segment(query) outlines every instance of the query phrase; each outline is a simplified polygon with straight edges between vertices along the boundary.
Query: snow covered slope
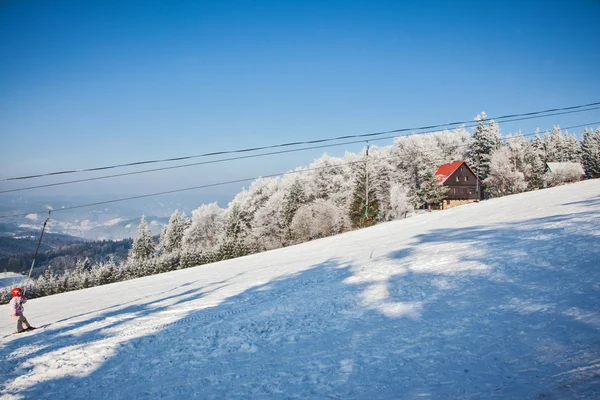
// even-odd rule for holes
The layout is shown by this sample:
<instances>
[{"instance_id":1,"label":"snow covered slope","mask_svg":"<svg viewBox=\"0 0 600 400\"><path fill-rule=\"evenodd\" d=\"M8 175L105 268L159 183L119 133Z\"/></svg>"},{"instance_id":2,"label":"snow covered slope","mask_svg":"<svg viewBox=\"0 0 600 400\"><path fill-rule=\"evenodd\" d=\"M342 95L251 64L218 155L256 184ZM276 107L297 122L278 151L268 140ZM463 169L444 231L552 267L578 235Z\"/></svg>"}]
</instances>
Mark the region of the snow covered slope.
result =
<instances>
[{"instance_id":1,"label":"snow covered slope","mask_svg":"<svg viewBox=\"0 0 600 400\"><path fill-rule=\"evenodd\" d=\"M340 399L538 399L597 398L600 386L600 179L435 212L289 248L214 264L30 301L25 312L32 324L53 323L45 330L0 339L0 397L7 399L178 399L191 397L205 399L293 398ZM8 333L15 329L6 306L0 306L0 331Z\"/></svg>"}]
</instances>

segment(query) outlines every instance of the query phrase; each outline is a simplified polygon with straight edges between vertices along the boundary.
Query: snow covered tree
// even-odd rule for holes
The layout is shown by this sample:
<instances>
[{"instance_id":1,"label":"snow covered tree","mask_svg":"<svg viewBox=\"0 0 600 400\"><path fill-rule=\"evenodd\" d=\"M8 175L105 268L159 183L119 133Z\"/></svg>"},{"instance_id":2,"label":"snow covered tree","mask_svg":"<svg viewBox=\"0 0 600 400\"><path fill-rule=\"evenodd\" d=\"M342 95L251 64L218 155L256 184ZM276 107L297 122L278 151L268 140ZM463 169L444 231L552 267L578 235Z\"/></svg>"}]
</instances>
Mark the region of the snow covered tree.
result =
<instances>
[{"instance_id":1,"label":"snow covered tree","mask_svg":"<svg viewBox=\"0 0 600 400\"><path fill-rule=\"evenodd\" d=\"M532 141L527 143L524 148L523 160L525 165L522 171L529 189L537 189L542 188L544 184L545 162L543 161L545 157L543 153L543 148L539 136L538 136Z\"/></svg>"},{"instance_id":2,"label":"snow covered tree","mask_svg":"<svg viewBox=\"0 0 600 400\"><path fill-rule=\"evenodd\" d=\"M191 221L182 214L181 215L177 209L171 216L161 235L158 248L164 253L170 253L176 251L181 250L185 230L191 225Z\"/></svg>"},{"instance_id":3,"label":"snow covered tree","mask_svg":"<svg viewBox=\"0 0 600 400\"><path fill-rule=\"evenodd\" d=\"M253 237L251 234L252 224L256 213L269 199L278 189L279 183L279 178L258 178L252 182L248 190L243 190L235 196L229 204L226 215L226 232L228 240L244 241Z\"/></svg>"},{"instance_id":4,"label":"snow covered tree","mask_svg":"<svg viewBox=\"0 0 600 400\"><path fill-rule=\"evenodd\" d=\"M299 243L318 238L326 237L332 235L342 232L347 228L349 221L346 213L334 205L332 201L323 199L316 199L315 201L301 207L297 212L292 221L291 228L295 241Z\"/></svg>"},{"instance_id":5,"label":"snow covered tree","mask_svg":"<svg viewBox=\"0 0 600 400\"><path fill-rule=\"evenodd\" d=\"M551 133L546 132L542 141L545 152L546 158L543 162L579 162L580 154L580 148L575 135L570 135L566 132L564 135L560 127L554 126Z\"/></svg>"},{"instance_id":6,"label":"snow covered tree","mask_svg":"<svg viewBox=\"0 0 600 400\"><path fill-rule=\"evenodd\" d=\"M350 211L349 215L354 227L361 227L368 223L366 220L371 217L374 220L378 219L379 203L372 183L373 181L373 175L367 170L368 162L366 159L365 161L357 164L353 164L355 171L355 179L353 195L353 201L350 207ZM368 204L367 201L367 173L371 176L368 188Z\"/></svg>"},{"instance_id":7,"label":"snow covered tree","mask_svg":"<svg viewBox=\"0 0 600 400\"><path fill-rule=\"evenodd\" d=\"M427 171L423 177L423 183L419 189L416 194L416 200L419 206L422 205L427 205L428 209L431 210L431 205L436 204L440 204L444 198L448 190L448 188L444 186L437 179L433 172Z\"/></svg>"},{"instance_id":8,"label":"snow covered tree","mask_svg":"<svg viewBox=\"0 0 600 400\"><path fill-rule=\"evenodd\" d=\"M143 260L148 259L152 257L154 253L154 245L151 234L150 229L149 229L144 216L142 216L138 229L137 235L133 242L132 247L130 251L130 258L134 260Z\"/></svg>"},{"instance_id":9,"label":"snow covered tree","mask_svg":"<svg viewBox=\"0 0 600 400\"><path fill-rule=\"evenodd\" d=\"M521 192L525 190L526 186L524 174L516 169L515 162L511 157L510 147L504 146L493 153L491 158L489 175L484 181L486 189L490 196L497 197Z\"/></svg>"},{"instance_id":10,"label":"snow covered tree","mask_svg":"<svg viewBox=\"0 0 600 400\"><path fill-rule=\"evenodd\" d=\"M216 250L223 239L225 232L226 210L220 208L216 202L207 205L203 205L192 212L191 225L184 230L182 240L184 249L190 251L208 252Z\"/></svg>"},{"instance_id":11,"label":"snow covered tree","mask_svg":"<svg viewBox=\"0 0 600 400\"><path fill-rule=\"evenodd\" d=\"M474 119L478 124L473 130L473 135L470 150L470 165L478 169L480 178L485 179L490 172L491 154L501 146L501 138L499 126L494 120L490 120L486 125L487 115L483 112Z\"/></svg>"},{"instance_id":12,"label":"snow covered tree","mask_svg":"<svg viewBox=\"0 0 600 400\"><path fill-rule=\"evenodd\" d=\"M310 164L305 179L306 184L305 189L308 200L320 199L331 200L335 205L341 209L347 209L352 199L352 174L350 166L346 160L339 158L329 156L325 154Z\"/></svg>"},{"instance_id":13,"label":"snow covered tree","mask_svg":"<svg viewBox=\"0 0 600 400\"><path fill-rule=\"evenodd\" d=\"M442 156L435 139L432 135L426 135L424 136L418 136L400 137L395 139L394 150L394 155L397 166L398 179L395 182L403 184L410 189L415 198L428 178L428 174L433 175L442 160Z\"/></svg>"},{"instance_id":14,"label":"snow covered tree","mask_svg":"<svg viewBox=\"0 0 600 400\"><path fill-rule=\"evenodd\" d=\"M464 127L460 127L451 131L446 130L432 134L442 157L441 159L436 160L439 164L450 163L457 161L467 160L472 139L472 137Z\"/></svg>"},{"instance_id":15,"label":"snow covered tree","mask_svg":"<svg viewBox=\"0 0 600 400\"><path fill-rule=\"evenodd\" d=\"M586 178L600 178L600 127L594 132L587 129L584 130L581 146L581 156L582 162L585 172Z\"/></svg>"},{"instance_id":16,"label":"snow covered tree","mask_svg":"<svg viewBox=\"0 0 600 400\"><path fill-rule=\"evenodd\" d=\"M390 193L390 200L391 210L390 214L391 218L395 219L406 218L407 215L414 210L414 201L409 194L409 189L403 185L397 183L392 185Z\"/></svg>"},{"instance_id":17,"label":"snow covered tree","mask_svg":"<svg viewBox=\"0 0 600 400\"><path fill-rule=\"evenodd\" d=\"M305 193L304 184L298 176L294 176L293 182L289 190L285 195L283 200L284 202L283 209L286 227L289 227L294 216L298 209L307 202L306 191Z\"/></svg>"},{"instance_id":18,"label":"snow covered tree","mask_svg":"<svg viewBox=\"0 0 600 400\"><path fill-rule=\"evenodd\" d=\"M377 220L381 221L385 221L393 219L391 215L390 194L391 186L396 180L396 169L393 158L393 146L388 146L380 148L376 146L372 146L369 150L369 188L372 188L375 198L378 202Z\"/></svg>"},{"instance_id":19,"label":"snow covered tree","mask_svg":"<svg viewBox=\"0 0 600 400\"><path fill-rule=\"evenodd\" d=\"M282 247L287 244L287 238L289 237L288 226L286 221L285 206L284 198L286 194L281 191L272 195L262 208L256 212L252 225L252 233L255 243L259 243L267 250Z\"/></svg>"}]
</instances>

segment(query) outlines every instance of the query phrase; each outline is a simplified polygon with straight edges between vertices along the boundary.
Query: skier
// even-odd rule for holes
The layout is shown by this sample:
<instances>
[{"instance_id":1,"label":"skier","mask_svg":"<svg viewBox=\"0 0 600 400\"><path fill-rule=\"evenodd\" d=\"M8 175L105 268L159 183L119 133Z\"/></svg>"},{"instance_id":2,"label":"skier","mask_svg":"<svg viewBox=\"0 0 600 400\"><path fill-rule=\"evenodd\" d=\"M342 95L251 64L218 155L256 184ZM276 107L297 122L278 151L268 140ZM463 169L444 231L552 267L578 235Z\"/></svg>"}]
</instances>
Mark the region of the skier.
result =
<instances>
[{"instance_id":1,"label":"skier","mask_svg":"<svg viewBox=\"0 0 600 400\"><path fill-rule=\"evenodd\" d=\"M10 301L9 304L12 316L17 320L17 331L14 333L19 333L35 329L29 323L23 313L24 309L23 304L26 303L27 299L22 293L22 288L17 287L12 290L13 297ZM25 324L26 328L23 328L23 324Z\"/></svg>"}]
</instances>

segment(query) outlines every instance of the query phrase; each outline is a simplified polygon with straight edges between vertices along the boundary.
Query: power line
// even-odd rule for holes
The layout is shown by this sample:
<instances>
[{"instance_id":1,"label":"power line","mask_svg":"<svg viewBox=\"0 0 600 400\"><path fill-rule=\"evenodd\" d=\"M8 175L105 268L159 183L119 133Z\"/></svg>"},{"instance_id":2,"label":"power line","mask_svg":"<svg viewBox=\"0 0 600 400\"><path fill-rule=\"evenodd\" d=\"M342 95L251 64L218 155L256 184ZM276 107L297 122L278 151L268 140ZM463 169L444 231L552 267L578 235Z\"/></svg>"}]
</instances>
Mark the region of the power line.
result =
<instances>
[{"instance_id":1,"label":"power line","mask_svg":"<svg viewBox=\"0 0 600 400\"><path fill-rule=\"evenodd\" d=\"M347 139L374 137L387 134L429 129L444 128L471 123L473 121L461 121L413 128L404 128L393 130L364 134L348 135L331 138L296 142L250 148L235 150L214 152L197 155L135 162L99 167L61 171L25 176L4 178L0 178L0 181L22 180L57 175L96 171L148 164L157 163L179 161L196 158L237 153L251 152L276 148L310 144L314 144ZM489 120L498 120L517 117L524 117L537 115L560 111L564 111L580 109L600 105L600 101L586 104L523 113L506 115L493 118L489 118Z\"/></svg>"},{"instance_id":2,"label":"power line","mask_svg":"<svg viewBox=\"0 0 600 400\"><path fill-rule=\"evenodd\" d=\"M255 158L266 156L297 152L317 149L322 148L334 147L365 142L362 140L347 142L307 147L303 148L277 151L251 155L234 157L215 160L192 163L174 166L157 168L131 172L108 175L97 177L52 183L12 189L2 190L0 194L12 193L14 192L72 184L106 179L127 176L142 174L161 171L184 168L201 165L213 164L237 160ZM600 109L600 107L596 107L591 109L571 111L566 111L540 116L540 115L509 119L501 122L512 122L546 117L551 116L590 111ZM376 141L399 137L398 135L369 139L372 141ZM425 131L402 136L422 135L437 132L439 131ZM564 128L565 130L598 123L593 121L593 123L573 126ZM463 126L466 128L477 126L477 122L471 122L470 126Z\"/></svg>"},{"instance_id":3,"label":"power line","mask_svg":"<svg viewBox=\"0 0 600 400\"><path fill-rule=\"evenodd\" d=\"M52 212L56 212L114 203L169 194L177 193L205 188L228 185L229 184L245 182L255 180L259 178L269 178L324 169L335 168L341 165L350 165L364 162L360 161L345 162L331 166L310 168L296 171L290 171L286 172L228 181L215 183L186 188L135 196L79 205L52 210ZM26 216L32 214L38 214L47 212L48 210L36 211L25 213L0 215L0 219L15 217ZM539 133L535 132L528 134L524 134L508 137L503 139L504 141L513 140L519 138L537 135ZM595 122L562 128L566 130L600 123L600 122ZM463 145L455 146L455 148L469 147L468 143ZM424 151L425 154L436 150ZM387 158L392 158L396 156L384 157Z\"/></svg>"}]
</instances>

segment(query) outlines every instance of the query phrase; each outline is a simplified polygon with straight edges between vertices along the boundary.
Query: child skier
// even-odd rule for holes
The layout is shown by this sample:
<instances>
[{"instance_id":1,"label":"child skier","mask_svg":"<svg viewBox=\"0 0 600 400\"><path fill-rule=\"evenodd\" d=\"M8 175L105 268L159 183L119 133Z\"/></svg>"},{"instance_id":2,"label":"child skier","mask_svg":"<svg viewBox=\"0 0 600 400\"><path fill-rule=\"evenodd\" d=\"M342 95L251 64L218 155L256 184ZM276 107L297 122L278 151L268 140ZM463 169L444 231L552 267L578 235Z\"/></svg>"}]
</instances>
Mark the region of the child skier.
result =
<instances>
[{"instance_id":1,"label":"child skier","mask_svg":"<svg viewBox=\"0 0 600 400\"><path fill-rule=\"evenodd\" d=\"M22 293L22 289L17 287L12 290L13 297L9 303L11 314L17 321L17 329L16 333L20 333L26 331L34 329L29 323L23 313L24 309L23 304L26 303L27 299ZM25 323L26 328L22 327Z\"/></svg>"}]
</instances>

